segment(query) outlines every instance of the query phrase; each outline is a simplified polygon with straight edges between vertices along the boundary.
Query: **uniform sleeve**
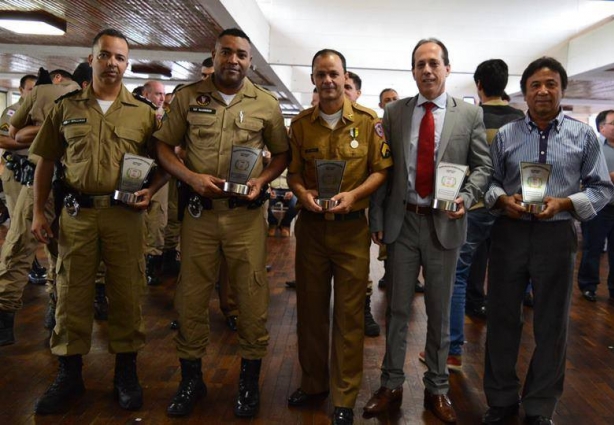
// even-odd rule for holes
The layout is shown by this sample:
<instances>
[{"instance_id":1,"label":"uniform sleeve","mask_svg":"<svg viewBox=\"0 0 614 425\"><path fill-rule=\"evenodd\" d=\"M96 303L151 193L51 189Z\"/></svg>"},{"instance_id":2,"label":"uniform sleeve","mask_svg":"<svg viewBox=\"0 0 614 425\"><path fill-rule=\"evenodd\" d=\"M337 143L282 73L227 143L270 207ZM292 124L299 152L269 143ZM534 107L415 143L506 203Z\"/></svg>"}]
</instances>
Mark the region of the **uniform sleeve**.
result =
<instances>
[{"instance_id":1,"label":"uniform sleeve","mask_svg":"<svg viewBox=\"0 0 614 425\"><path fill-rule=\"evenodd\" d=\"M30 154L34 154L48 160L58 161L64 155L64 138L61 132L62 118L62 103L55 105L50 113L46 118L41 128L33 142L30 148Z\"/></svg>"},{"instance_id":2,"label":"uniform sleeve","mask_svg":"<svg viewBox=\"0 0 614 425\"><path fill-rule=\"evenodd\" d=\"M27 95L22 103L13 115L10 120L10 124L18 129L21 129L27 126L29 122L29 114L32 109L33 105L33 96L34 92L32 92Z\"/></svg>"},{"instance_id":3,"label":"uniform sleeve","mask_svg":"<svg viewBox=\"0 0 614 425\"><path fill-rule=\"evenodd\" d=\"M0 135L7 136L8 138L9 134L9 118L10 120L9 112L10 108L6 108L0 117Z\"/></svg>"},{"instance_id":4,"label":"uniform sleeve","mask_svg":"<svg viewBox=\"0 0 614 425\"><path fill-rule=\"evenodd\" d=\"M265 123L264 134L264 142L268 149L273 154L277 154L289 151L288 138L288 134L281 111L277 102L272 107L272 118Z\"/></svg>"},{"instance_id":5,"label":"uniform sleeve","mask_svg":"<svg viewBox=\"0 0 614 425\"><path fill-rule=\"evenodd\" d=\"M290 163L288 167L288 173L295 174L302 173L304 166L304 162L301 153L300 145L298 141L300 136L300 126L297 122L293 122L291 126L290 137L291 159Z\"/></svg>"},{"instance_id":6,"label":"uniform sleeve","mask_svg":"<svg viewBox=\"0 0 614 425\"><path fill-rule=\"evenodd\" d=\"M177 94L170 106L161 123L161 128L154 133L153 137L171 146L177 146L182 144L187 130L188 130L187 113L189 105L189 93L185 90L180 90Z\"/></svg>"},{"instance_id":7,"label":"uniform sleeve","mask_svg":"<svg viewBox=\"0 0 614 425\"><path fill-rule=\"evenodd\" d=\"M368 156L369 168L371 172L380 171L385 169L391 167L393 163L391 155L391 151L389 146L385 139L383 128L380 121L371 118L368 123L367 130L369 137L369 151Z\"/></svg>"}]
</instances>

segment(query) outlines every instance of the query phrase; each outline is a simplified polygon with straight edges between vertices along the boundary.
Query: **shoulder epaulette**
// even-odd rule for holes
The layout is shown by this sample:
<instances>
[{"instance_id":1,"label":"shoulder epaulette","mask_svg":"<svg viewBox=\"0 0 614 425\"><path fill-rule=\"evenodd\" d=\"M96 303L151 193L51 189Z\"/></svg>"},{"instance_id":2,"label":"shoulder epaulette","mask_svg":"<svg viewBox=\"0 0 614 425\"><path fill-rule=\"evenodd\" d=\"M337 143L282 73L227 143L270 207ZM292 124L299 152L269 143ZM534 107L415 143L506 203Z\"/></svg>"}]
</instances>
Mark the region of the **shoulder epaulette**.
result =
<instances>
[{"instance_id":1,"label":"shoulder epaulette","mask_svg":"<svg viewBox=\"0 0 614 425\"><path fill-rule=\"evenodd\" d=\"M292 118L291 122L297 121L297 120L309 115L311 115L313 112L313 108L315 107L311 107L306 109L305 109Z\"/></svg>"},{"instance_id":2,"label":"shoulder epaulette","mask_svg":"<svg viewBox=\"0 0 614 425\"><path fill-rule=\"evenodd\" d=\"M54 102L57 103L63 99L73 96L82 91L82 89L76 89L61 96L57 98Z\"/></svg>"},{"instance_id":3,"label":"shoulder epaulette","mask_svg":"<svg viewBox=\"0 0 614 425\"><path fill-rule=\"evenodd\" d=\"M266 88L257 84L252 84L256 87L255 88L267 94L273 98L277 101L278 99L276 95Z\"/></svg>"},{"instance_id":4,"label":"shoulder epaulette","mask_svg":"<svg viewBox=\"0 0 614 425\"><path fill-rule=\"evenodd\" d=\"M188 87L190 87L199 84L203 82L203 80L198 80L193 82L182 84L179 88L174 90L174 94L176 94L181 91Z\"/></svg>"},{"instance_id":5,"label":"shoulder epaulette","mask_svg":"<svg viewBox=\"0 0 614 425\"><path fill-rule=\"evenodd\" d=\"M136 94L133 93L133 96L135 99L147 104L148 105L154 110L157 110L157 106L152 102L148 99L140 95Z\"/></svg>"},{"instance_id":6,"label":"shoulder epaulette","mask_svg":"<svg viewBox=\"0 0 614 425\"><path fill-rule=\"evenodd\" d=\"M371 109L354 102L352 105L354 108L360 111L367 113L367 114L371 115L372 118L377 119L378 119L378 116L376 112Z\"/></svg>"}]
</instances>

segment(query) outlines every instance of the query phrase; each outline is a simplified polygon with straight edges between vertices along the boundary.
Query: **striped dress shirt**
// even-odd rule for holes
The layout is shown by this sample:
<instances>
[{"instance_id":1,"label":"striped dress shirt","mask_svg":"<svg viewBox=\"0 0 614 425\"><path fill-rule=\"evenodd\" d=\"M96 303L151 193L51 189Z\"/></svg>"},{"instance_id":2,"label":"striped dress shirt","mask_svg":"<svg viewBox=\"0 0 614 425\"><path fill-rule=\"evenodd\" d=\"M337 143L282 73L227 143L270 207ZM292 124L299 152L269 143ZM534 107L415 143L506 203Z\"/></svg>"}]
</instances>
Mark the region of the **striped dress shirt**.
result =
<instances>
[{"instance_id":1,"label":"striped dress shirt","mask_svg":"<svg viewBox=\"0 0 614 425\"><path fill-rule=\"evenodd\" d=\"M494 168L492 181L484 200L488 208L492 208L501 195L521 194L520 162L540 162L552 165L551 174L547 183L546 196L571 199L574 210L560 212L547 221L567 220L573 217L583 221L593 218L599 210L607 204L614 195L614 190L598 138L590 126L566 116L561 109L559 113L546 130L540 130L527 113L525 117L509 123L500 129L491 146L491 154ZM531 220L531 214L524 214L522 220Z\"/></svg>"}]
</instances>

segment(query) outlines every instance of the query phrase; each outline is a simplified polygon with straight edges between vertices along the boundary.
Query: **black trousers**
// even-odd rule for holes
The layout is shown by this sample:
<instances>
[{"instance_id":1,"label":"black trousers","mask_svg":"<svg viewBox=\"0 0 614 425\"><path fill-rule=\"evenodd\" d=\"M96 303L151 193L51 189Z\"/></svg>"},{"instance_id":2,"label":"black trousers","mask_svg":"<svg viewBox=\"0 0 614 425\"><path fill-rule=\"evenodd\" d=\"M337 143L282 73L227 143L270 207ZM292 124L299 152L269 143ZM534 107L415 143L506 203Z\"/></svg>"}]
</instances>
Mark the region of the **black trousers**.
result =
<instances>
[{"instance_id":1,"label":"black trousers","mask_svg":"<svg viewBox=\"0 0 614 425\"><path fill-rule=\"evenodd\" d=\"M502 216L494 225L491 235L491 252L489 270L488 312L484 383L484 388L489 406L509 406L519 401L520 380L515 372L523 326L522 303L527 281L531 278L534 293L533 326L536 346L531 359L522 394L522 402L527 415L542 415L551 417L562 393L564 379L570 302L574 262L578 243L572 220L549 222L513 220Z\"/></svg>"}]
</instances>

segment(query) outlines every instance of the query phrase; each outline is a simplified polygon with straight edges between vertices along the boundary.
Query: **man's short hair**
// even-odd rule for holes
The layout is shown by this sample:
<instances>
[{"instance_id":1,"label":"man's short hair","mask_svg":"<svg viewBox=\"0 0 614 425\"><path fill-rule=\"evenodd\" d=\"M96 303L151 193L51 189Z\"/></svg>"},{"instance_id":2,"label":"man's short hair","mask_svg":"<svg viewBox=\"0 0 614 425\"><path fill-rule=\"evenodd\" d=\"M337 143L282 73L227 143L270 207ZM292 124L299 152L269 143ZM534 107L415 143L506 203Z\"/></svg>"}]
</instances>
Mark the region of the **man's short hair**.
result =
<instances>
[{"instance_id":1,"label":"man's short hair","mask_svg":"<svg viewBox=\"0 0 614 425\"><path fill-rule=\"evenodd\" d=\"M356 90L361 90L362 82L361 78L355 73L351 72L348 72L348 76L353 82L355 86Z\"/></svg>"},{"instance_id":2,"label":"man's short hair","mask_svg":"<svg viewBox=\"0 0 614 425\"><path fill-rule=\"evenodd\" d=\"M379 100L380 104L382 101L382 97L384 93L390 91L395 91L393 92L397 93L395 89L391 88L386 88L382 90L379 95Z\"/></svg>"},{"instance_id":3,"label":"man's short hair","mask_svg":"<svg viewBox=\"0 0 614 425\"><path fill-rule=\"evenodd\" d=\"M217 39L218 41L223 37L229 35L227 36L239 37L244 39L248 41L251 46L251 41L250 39L245 32L238 28L229 28L224 30L218 35Z\"/></svg>"},{"instance_id":4,"label":"man's short hair","mask_svg":"<svg viewBox=\"0 0 614 425\"><path fill-rule=\"evenodd\" d=\"M205 67L210 68L214 66L212 57L207 57L209 58L204 59L201 66Z\"/></svg>"},{"instance_id":5,"label":"man's short hair","mask_svg":"<svg viewBox=\"0 0 614 425\"><path fill-rule=\"evenodd\" d=\"M27 81L30 80L37 80L38 77L36 75L30 74L25 74L20 80L20 88L24 89Z\"/></svg>"},{"instance_id":6,"label":"man's short hair","mask_svg":"<svg viewBox=\"0 0 614 425\"><path fill-rule=\"evenodd\" d=\"M92 80L92 69L88 62L81 62L77 67L73 73L73 80L82 86L84 82L90 83Z\"/></svg>"},{"instance_id":7,"label":"man's short hair","mask_svg":"<svg viewBox=\"0 0 614 425\"><path fill-rule=\"evenodd\" d=\"M561 81L562 90L565 91L568 84L568 79L566 71L561 63L555 59L551 57L544 56L530 63L523 73L520 82L521 90L524 96L526 93L526 84L529 78L538 71L543 68L548 68L558 73L560 77Z\"/></svg>"},{"instance_id":8,"label":"man's short hair","mask_svg":"<svg viewBox=\"0 0 614 425\"><path fill-rule=\"evenodd\" d=\"M55 69L57 70L50 71L49 74L52 80L56 75L60 75L62 78L71 80L73 79L73 75L67 71L66 71L62 69Z\"/></svg>"},{"instance_id":9,"label":"man's short hair","mask_svg":"<svg viewBox=\"0 0 614 425\"><path fill-rule=\"evenodd\" d=\"M508 82L508 66L502 59L490 59L479 64L474 74L474 81L476 84L480 82L482 89L487 97L502 97Z\"/></svg>"},{"instance_id":10,"label":"man's short hair","mask_svg":"<svg viewBox=\"0 0 614 425\"><path fill-rule=\"evenodd\" d=\"M123 39L125 41L129 49L129 44L127 39L123 33L115 29L109 28L108 28L99 32L94 38L92 43L92 47L96 46L98 42L101 37L106 35L107 36L119 38Z\"/></svg>"},{"instance_id":11,"label":"man's short hair","mask_svg":"<svg viewBox=\"0 0 614 425\"><path fill-rule=\"evenodd\" d=\"M419 41L416 45L413 50L411 59L412 69L414 69L415 63L415 54L418 48L423 45L429 43L435 43L441 48L442 52L442 58L445 66L449 66L449 56L447 47L445 46L443 42L436 38L427 38Z\"/></svg>"},{"instance_id":12,"label":"man's short hair","mask_svg":"<svg viewBox=\"0 0 614 425\"><path fill-rule=\"evenodd\" d=\"M342 62L343 72L347 72L346 65L346 60L343 54L336 50L327 48L321 50L316 53L312 59L311 69L313 70L314 64L315 66L315 61L319 56L323 56L328 54L332 54L338 56Z\"/></svg>"},{"instance_id":13,"label":"man's short hair","mask_svg":"<svg viewBox=\"0 0 614 425\"><path fill-rule=\"evenodd\" d=\"M600 130L600 126L603 124L606 119L608 114L614 114L614 110L604 110L606 111L601 111L597 116L595 120L597 130L599 131Z\"/></svg>"}]
</instances>

